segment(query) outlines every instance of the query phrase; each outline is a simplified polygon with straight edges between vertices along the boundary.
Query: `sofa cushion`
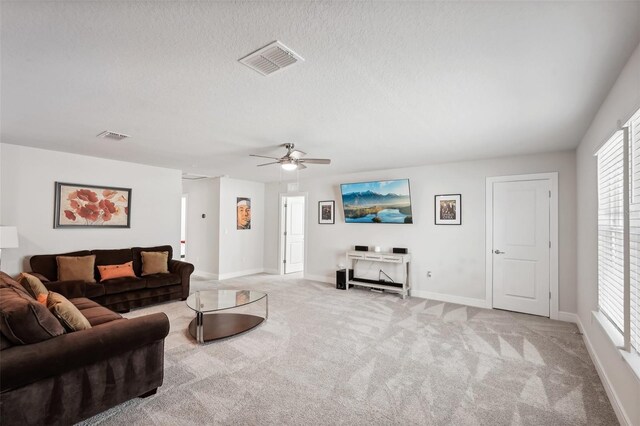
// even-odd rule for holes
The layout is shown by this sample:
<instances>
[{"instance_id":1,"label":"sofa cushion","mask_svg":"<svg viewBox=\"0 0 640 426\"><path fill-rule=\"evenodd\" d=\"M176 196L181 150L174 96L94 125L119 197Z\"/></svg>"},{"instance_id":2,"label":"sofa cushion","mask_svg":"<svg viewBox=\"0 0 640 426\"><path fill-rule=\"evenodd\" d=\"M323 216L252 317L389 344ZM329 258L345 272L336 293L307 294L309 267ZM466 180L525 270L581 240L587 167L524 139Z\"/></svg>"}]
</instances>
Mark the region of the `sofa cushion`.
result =
<instances>
[{"instance_id":1,"label":"sofa cushion","mask_svg":"<svg viewBox=\"0 0 640 426\"><path fill-rule=\"evenodd\" d=\"M41 255L35 255L30 258L30 265L33 272L41 274L51 281L55 281L58 280L58 273L56 257L59 256L84 256L91 255L91 251L86 250L80 251L61 254Z\"/></svg>"},{"instance_id":2,"label":"sofa cushion","mask_svg":"<svg viewBox=\"0 0 640 426\"><path fill-rule=\"evenodd\" d=\"M110 310L87 298L74 298L69 301L74 304L87 319L92 327L122 318L122 316Z\"/></svg>"},{"instance_id":3,"label":"sofa cushion","mask_svg":"<svg viewBox=\"0 0 640 426\"><path fill-rule=\"evenodd\" d=\"M100 305L94 301L85 297L79 297L75 298L69 298L69 301L75 305L81 312L84 310L96 307L100 307L102 305Z\"/></svg>"},{"instance_id":4,"label":"sofa cushion","mask_svg":"<svg viewBox=\"0 0 640 426\"><path fill-rule=\"evenodd\" d=\"M168 245L162 245L164 246L148 247L134 247L131 249L133 254L134 270L137 276L142 276L142 259L141 252L158 252L167 251L168 255L167 268L169 267L168 263L173 257L173 250L172 246Z\"/></svg>"},{"instance_id":5,"label":"sofa cushion","mask_svg":"<svg viewBox=\"0 0 640 426\"><path fill-rule=\"evenodd\" d=\"M123 277L121 278L116 278L108 280L101 282L104 287L105 294L111 294L128 292L134 290L142 289L146 287L146 278L144 279L139 278L135 277Z\"/></svg>"},{"instance_id":6,"label":"sofa cushion","mask_svg":"<svg viewBox=\"0 0 640 426\"><path fill-rule=\"evenodd\" d=\"M141 275L144 276L160 273L169 273L168 266L168 251L156 252L141 252L142 264L142 271Z\"/></svg>"},{"instance_id":7,"label":"sofa cushion","mask_svg":"<svg viewBox=\"0 0 640 426\"><path fill-rule=\"evenodd\" d=\"M97 302L111 310L118 312L126 311L131 309L174 300L181 299L182 288L180 284L155 288L146 288L130 293L109 294L96 299Z\"/></svg>"},{"instance_id":8,"label":"sofa cushion","mask_svg":"<svg viewBox=\"0 0 640 426\"><path fill-rule=\"evenodd\" d=\"M11 286L5 285L0 285L0 332L14 344L26 344L37 343L65 333L65 330L52 313L43 305L39 303L30 296Z\"/></svg>"},{"instance_id":9,"label":"sofa cushion","mask_svg":"<svg viewBox=\"0 0 640 426\"><path fill-rule=\"evenodd\" d=\"M2 333L0 333L0 351L7 349L13 346L12 342Z\"/></svg>"},{"instance_id":10,"label":"sofa cushion","mask_svg":"<svg viewBox=\"0 0 640 426\"><path fill-rule=\"evenodd\" d=\"M89 322L82 314L75 305L70 302L66 297L54 292L50 292L47 301L47 306L49 309L69 331L78 331L91 328L91 324Z\"/></svg>"},{"instance_id":11,"label":"sofa cushion","mask_svg":"<svg viewBox=\"0 0 640 426\"><path fill-rule=\"evenodd\" d=\"M97 267L99 271L100 277L100 281L103 281L116 278L129 277L135 277L135 274L133 270L133 263L134 262L130 261L123 264L115 265L98 265Z\"/></svg>"},{"instance_id":12,"label":"sofa cushion","mask_svg":"<svg viewBox=\"0 0 640 426\"><path fill-rule=\"evenodd\" d=\"M105 295L106 294L105 287L103 283L86 283L85 293L84 296L89 298L93 298Z\"/></svg>"},{"instance_id":13,"label":"sofa cushion","mask_svg":"<svg viewBox=\"0 0 640 426\"><path fill-rule=\"evenodd\" d=\"M46 295L49 292L39 278L30 274L26 273L21 273L18 282L36 299L38 299L38 296L42 294Z\"/></svg>"},{"instance_id":14,"label":"sofa cushion","mask_svg":"<svg viewBox=\"0 0 640 426\"><path fill-rule=\"evenodd\" d=\"M59 256L56 258L58 265L58 280L60 281L81 280L87 282L95 282L94 268L95 262L95 255L90 255L86 256Z\"/></svg>"},{"instance_id":15,"label":"sofa cushion","mask_svg":"<svg viewBox=\"0 0 640 426\"><path fill-rule=\"evenodd\" d=\"M154 288L163 287L171 285L180 284L181 280L180 276L176 274L170 273L161 273L159 274L145 275L147 289L148 288Z\"/></svg>"}]
</instances>

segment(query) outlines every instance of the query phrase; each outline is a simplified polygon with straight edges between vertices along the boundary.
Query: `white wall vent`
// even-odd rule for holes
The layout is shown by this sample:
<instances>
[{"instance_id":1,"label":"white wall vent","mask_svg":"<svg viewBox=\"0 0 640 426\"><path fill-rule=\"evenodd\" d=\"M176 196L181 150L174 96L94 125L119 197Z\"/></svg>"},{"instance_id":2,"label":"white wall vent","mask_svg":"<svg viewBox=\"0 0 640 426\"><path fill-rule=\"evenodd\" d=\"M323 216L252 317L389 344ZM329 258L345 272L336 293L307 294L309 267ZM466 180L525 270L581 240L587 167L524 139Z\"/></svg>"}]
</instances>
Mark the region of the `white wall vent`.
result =
<instances>
[{"instance_id":1,"label":"white wall vent","mask_svg":"<svg viewBox=\"0 0 640 426\"><path fill-rule=\"evenodd\" d=\"M120 141L121 140L128 138L132 137L131 136L121 133L114 132L110 131L105 131L97 135L97 137L102 138L116 140Z\"/></svg>"},{"instance_id":2,"label":"white wall vent","mask_svg":"<svg viewBox=\"0 0 640 426\"><path fill-rule=\"evenodd\" d=\"M239 62L258 72L264 76L266 76L296 63L304 60L301 56L294 52L278 41L275 41L240 59Z\"/></svg>"},{"instance_id":3,"label":"white wall vent","mask_svg":"<svg viewBox=\"0 0 640 426\"><path fill-rule=\"evenodd\" d=\"M198 180L207 178L208 176L197 175L189 173L183 173L182 175L182 179L187 180Z\"/></svg>"}]
</instances>

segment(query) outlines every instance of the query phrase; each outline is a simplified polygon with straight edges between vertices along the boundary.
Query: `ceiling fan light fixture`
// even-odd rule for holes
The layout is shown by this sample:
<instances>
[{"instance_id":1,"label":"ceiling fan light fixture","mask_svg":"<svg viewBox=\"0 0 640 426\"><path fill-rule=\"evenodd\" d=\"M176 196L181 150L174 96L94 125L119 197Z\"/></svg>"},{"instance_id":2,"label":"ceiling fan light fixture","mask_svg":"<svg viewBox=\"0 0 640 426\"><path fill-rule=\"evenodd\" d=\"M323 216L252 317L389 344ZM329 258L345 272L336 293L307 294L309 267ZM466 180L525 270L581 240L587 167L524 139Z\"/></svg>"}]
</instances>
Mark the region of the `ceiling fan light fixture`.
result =
<instances>
[{"instance_id":1,"label":"ceiling fan light fixture","mask_svg":"<svg viewBox=\"0 0 640 426\"><path fill-rule=\"evenodd\" d=\"M274 161L263 164L256 165L260 167L279 164L284 171L303 170L307 168L306 164L323 164L327 165L331 164L331 159L307 158L303 158L307 153L294 149L296 147L292 142L281 145L288 150L285 155L281 157L275 157L256 154L250 154L251 157L266 158Z\"/></svg>"},{"instance_id":2,"label":"ceiling fan light fixture","mask_svg":"<svg viewBox=\"0 0 640 426\"><path fill-rule=\"evenodd\" d=\"M286 171L292 171L297 169L297 164L293 162L287 162L281 164L282 169Z\"/></svg>"}]
</instances>

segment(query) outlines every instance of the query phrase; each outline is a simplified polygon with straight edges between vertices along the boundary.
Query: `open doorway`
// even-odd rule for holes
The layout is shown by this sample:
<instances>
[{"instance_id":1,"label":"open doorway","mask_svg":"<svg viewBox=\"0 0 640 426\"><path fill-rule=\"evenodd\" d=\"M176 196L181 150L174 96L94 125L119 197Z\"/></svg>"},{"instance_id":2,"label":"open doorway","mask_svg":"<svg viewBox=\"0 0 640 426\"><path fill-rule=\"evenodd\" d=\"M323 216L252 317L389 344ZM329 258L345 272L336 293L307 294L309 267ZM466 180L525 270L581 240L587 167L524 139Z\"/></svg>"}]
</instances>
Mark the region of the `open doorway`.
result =
<instances>
[{"instance_id":1,"label":"open doorway","mask_svg":"<svg viewBox=\"0 0 640 426\"><path fill-rule=\"evenodd\" d=\"M180 242L180 256L181 260L186 260L186 254L187 250L186 245L186 239L187 205L188 195L183 193L181 201L181 219Z\"/></svg>"},{"instance_id":2,"label":"open doorway","mask_svg":"<svg viewBox=\"0 0 640 426\"><path fill-rule=\"evenodd\" d=\"M282 275L296 272L300 272L304 270L305 251L305 238L306 196L302 195L282 195L280 203L281 232L280 257L282 261L280 270Z\"/></svg>"}]
</instances>

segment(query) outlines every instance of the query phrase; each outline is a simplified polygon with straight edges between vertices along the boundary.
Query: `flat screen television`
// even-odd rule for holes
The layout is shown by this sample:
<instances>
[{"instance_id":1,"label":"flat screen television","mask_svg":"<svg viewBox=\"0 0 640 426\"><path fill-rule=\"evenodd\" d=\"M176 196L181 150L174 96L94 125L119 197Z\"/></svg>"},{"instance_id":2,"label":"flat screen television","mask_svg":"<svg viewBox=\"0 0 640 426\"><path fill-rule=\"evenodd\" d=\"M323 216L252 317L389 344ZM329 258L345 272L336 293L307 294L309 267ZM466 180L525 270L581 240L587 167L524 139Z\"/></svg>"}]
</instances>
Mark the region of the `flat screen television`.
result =
<instances>
[{"instance_id":1,"label":"flat screen television","mask_svg":"<svg viewBox=\"0 0 640 426\"><path fill-rule=\"evenodd\" d=\"M351 183L341 184L342 201L346 223L392 223L409 224L413 223L409 179L404 179Z\"/></svg>"}]
</instances>

